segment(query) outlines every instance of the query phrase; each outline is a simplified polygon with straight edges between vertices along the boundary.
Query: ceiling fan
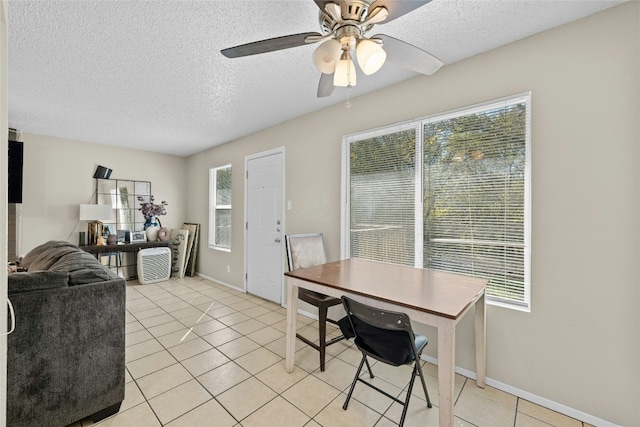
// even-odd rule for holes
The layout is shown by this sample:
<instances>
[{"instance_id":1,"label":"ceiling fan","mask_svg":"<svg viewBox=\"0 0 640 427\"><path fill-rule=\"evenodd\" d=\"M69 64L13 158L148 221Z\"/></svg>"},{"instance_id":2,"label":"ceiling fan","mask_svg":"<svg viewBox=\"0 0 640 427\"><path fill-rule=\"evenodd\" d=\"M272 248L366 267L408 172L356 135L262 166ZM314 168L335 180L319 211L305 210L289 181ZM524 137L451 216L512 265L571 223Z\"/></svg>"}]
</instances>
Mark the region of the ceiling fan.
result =
<instances>
[{"instance_id":1,"label":"ceiling fan","mask_svg":"<svg viewBox=\"0 0 640 427\"><path fill-rule=\"evenodd\" d=\"M224 49L220 52L228 58L234 58L281 50L313 43L322 42L313 53L313 63L322 72L316 96L323 97L331 95L335 86L348 87L356 85L356 71L354 63L355 58L364 74L369 75L375 73L387 61L419 73L430 75L437 71L443 64L440 60L421 49L405 42L383 34L379 34L369 37L364 35L376 25L389 22L430 2L432 0L376 0L372 2L364 0L313 0L320 10L319 17L321 32L310 32L295 34L258 41Z\"/></svg>"}]
</instances>

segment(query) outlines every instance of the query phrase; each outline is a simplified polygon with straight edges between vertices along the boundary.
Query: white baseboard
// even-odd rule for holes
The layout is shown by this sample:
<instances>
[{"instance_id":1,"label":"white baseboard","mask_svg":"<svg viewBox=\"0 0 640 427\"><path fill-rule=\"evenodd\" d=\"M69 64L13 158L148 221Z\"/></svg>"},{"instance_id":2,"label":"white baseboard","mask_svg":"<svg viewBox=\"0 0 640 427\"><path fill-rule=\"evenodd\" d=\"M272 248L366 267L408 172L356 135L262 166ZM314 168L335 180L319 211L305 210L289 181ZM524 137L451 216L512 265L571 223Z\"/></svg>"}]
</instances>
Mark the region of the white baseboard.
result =
<instances>
[{"instance_id":1,"label":"white baseboard","mask_svg":"<svg viewBox=\"0 0 640 427\"><path fill-rule=\"evenodd\" d=\"M297 310L298 314L300 314L312 319L317 320L315 321L319 320L317 315L316 315L300 309ZM286 306L285 307L286 309Z\"/></svg>"},{"instance_id":2,"label":"white baseboard","mask_svg":"<svg viewBox=\"0 0 640 427\"><path fill-rule=\"evenodd\" d=\"M297 313L304 316L317 321L319 320L318 315L306 311L299 308L298 307ZM282 307L286 309L287 308L287 304L283 304Z\"/></svg>"},{"instance_id":3,"label":"white baseboard","mask_svg":"<svg viewBox=\"0 0 640 427\"><path fill-rule=\"evenodd\" d=\"M487 377L486 384L500 390L524 399L538 405L592 425L598 427L622 427L616 424L551 400ZM476 373L472 371L456 366L454 371L457 373L474 380L476 379ZM425 355L422 355L421 359L438 366L437 358Z\"/></svg>"},{"instance_id":4,"label":"white baseboard","mask_svg":"<svg viewBox=\"0 0 640 427\"><path fill-rule=\"evenodd\" d=\"M198 276L222 285L241 292L246 293L244 289L243 288L239 288L233 285L226 283L225 282L212 277L207 276L198 272L196 272L197 277Z\"/></svg>"}]
</instances>

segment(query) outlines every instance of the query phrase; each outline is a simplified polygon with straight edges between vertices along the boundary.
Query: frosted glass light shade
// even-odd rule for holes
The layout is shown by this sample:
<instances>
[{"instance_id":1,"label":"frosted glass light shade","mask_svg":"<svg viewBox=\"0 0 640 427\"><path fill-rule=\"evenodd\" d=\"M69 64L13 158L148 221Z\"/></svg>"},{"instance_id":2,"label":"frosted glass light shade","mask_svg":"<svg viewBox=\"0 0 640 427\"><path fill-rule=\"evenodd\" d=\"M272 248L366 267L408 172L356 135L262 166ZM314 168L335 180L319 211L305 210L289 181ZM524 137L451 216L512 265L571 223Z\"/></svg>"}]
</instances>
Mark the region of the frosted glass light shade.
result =
<instances>
[{"instance_id":1,"label":"frosted glass light shade","mask_svg":"<svg viewBox=\"0 0 640 427\"><path fill-rule=\"evenodd\" d=\"M386 53L379 44L370 40L364 39L357 44L357 58L360 66L365 75L371 75L380 69L386 60Z\"/></svg>"},{"instance_id":2,"label":"frosted glass light shade","mask_svg":"<svg viewBox=\"0 0 640 427\"><path fill-rule=\"evenodd\" d=\"M334 72L341 53L341 43L334 39L330 39L322 43L313 53L313 62L317 69L323 73L330 74Z\"/></svg>"},{"instance_id":3,"label":"frosted glass light shade","mask_svg":"<svg viewBox=\"0 0 640 427\"><path fill-rule=\"evenodd\" d=\"M355 66L348 53L349 52L344 52L341 58L336 67L334 75L334 86L345 87L356 86L356 71Z\"/></svg>"}]
</instances>

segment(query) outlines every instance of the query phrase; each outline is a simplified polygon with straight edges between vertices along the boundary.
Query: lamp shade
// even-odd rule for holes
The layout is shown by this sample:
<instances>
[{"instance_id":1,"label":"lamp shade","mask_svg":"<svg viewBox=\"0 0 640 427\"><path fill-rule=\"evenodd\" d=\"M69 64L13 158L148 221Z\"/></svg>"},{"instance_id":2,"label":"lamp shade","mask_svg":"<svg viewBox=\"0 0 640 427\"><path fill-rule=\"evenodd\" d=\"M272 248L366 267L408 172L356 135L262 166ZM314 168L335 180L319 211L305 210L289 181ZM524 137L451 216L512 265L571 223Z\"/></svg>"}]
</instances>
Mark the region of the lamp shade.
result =
<instances>
[{"instance_id":1,"label":"lamp shade","mask_svg":"<svg viewBox=\"0 0 640 427\"><path fill-rule=\"evenodd\" d=\"M344 51L339 62L336 67L334 75L334 86L345 87L356 86L356 71L354 63L351 58L348 51Z\"/></svg>"},{"instance_id":2,"label":"lamp shade","mask_svg":"<svg viewBox=\"0 0 640 427\"><path fill-rule=\"evenodd\" d=\"M364 74L371 75L380 69L386 60L386 53L378 43L367 39L359 40L357 47L357 60Z\"/></svg>"},{"instance_id":3,"label":"lamp shade","mask_svg":"<svg viewBox=\"0 0 640 427\"><path fill-rule=\"evenodd\" d=\"M338 61L340 57L341 47L340 42L334 39L330 39L322 43L313 53L313 60L314 64L318 70L325 74L330 74L334 72Z\"/></svg>"},{"instance_id":4,"label":"lamp shade","mask_svg":"<svg viewBox=\"0 0 640 427\"><path fill-rule=\"evenodd\" d=\"M80 211L79 218L80 220L95 221L113 221L113 210L110 205L92 204L80 204Z\"/></svg>"}]
</instances>

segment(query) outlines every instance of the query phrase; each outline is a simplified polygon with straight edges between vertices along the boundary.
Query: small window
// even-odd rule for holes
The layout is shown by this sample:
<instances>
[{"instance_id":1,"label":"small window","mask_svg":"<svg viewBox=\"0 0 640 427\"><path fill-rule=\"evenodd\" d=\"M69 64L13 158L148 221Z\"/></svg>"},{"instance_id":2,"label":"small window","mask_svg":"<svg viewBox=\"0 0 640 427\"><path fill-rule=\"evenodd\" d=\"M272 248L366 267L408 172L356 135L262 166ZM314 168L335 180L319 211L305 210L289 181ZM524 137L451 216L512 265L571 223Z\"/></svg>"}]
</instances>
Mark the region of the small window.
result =
<instances>
[{"instance_id":1,"label":"small window","mask_svg":"<svg viewBox=\"0 0 640 427\"><path fill-rule=\"evenodd\" d=\"M227 251L231 251L231 226L232 194L231 185L232 169L230 164L224 166L210 169L210 189L209 193L210 197L209 220L209 248L216 249Z\"/></svg>"}]
</instances>

